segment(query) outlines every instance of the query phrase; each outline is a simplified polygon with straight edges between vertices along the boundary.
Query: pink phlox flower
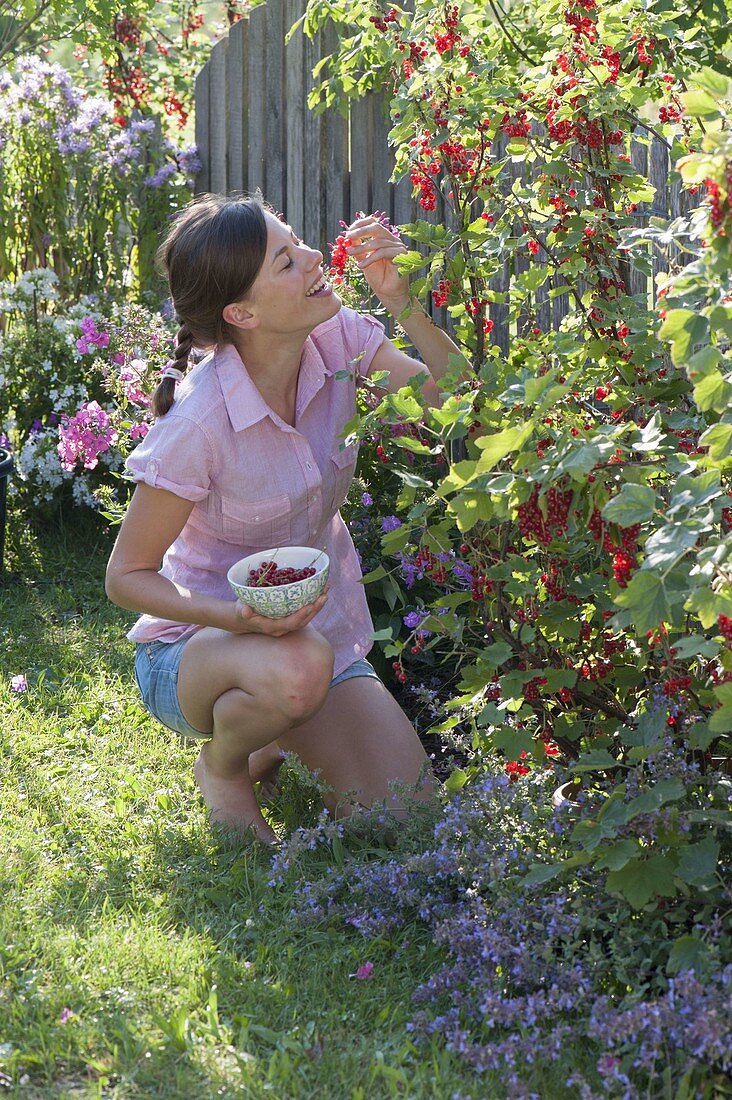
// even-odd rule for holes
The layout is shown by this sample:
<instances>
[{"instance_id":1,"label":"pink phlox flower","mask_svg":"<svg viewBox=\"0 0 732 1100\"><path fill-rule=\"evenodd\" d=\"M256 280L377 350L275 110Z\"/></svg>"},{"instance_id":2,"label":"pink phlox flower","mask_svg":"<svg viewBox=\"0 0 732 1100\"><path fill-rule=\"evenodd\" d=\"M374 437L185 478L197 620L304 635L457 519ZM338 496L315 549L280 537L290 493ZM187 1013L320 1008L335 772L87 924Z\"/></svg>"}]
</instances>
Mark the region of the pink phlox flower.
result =
<instances>
[{"instance_id":1,"label":"pink phlox flower","mask_svg":"<svg viewBox=\"0 0 732 1100\"><path fill-rule=\"evenodd\" d=\"M59 1018L59 1022L62 1024L66 1024L74 1015L73 1011L69 1007L64 1007L61 1011Z\"/></svg>"},{"instance_id":2,"label":"pink phlox flower","mask_svg":"<svg viewBox=\"0 0 732 1100\"><path fill-rule=\"evenodd\" d=\"M99 406L98 401L84 403L73 417L63 416L59 431L58 453L64 468L71 471L80 460L85 469L93 469L97 466L99 455L110 449L117 442L118 434L107 412Z\"/></svg>"},{"instance_id":3,"label":"pink phlox flower","mask_svg":"<svg viewBox=\"0 0 732 1100\"><path fill-rule=\"evenodd\" d=\"M355 977L360 980L370 979L374 968L371 962L367 961L358 968L355 974Z\"/></svg>"},{"instance_id":4,"label":"pink phlox flower","mask_svg":"<svg viewBox=\"0 0 732 1100\"><path fill-rule=\"evenodd\" d=\"M26 678L24 674L19 674L12 677L10 683L10 687L12 692L21 693L27 691L28 686Z\"/></svg>"},{"instance_id":5,"label":"pink phlox flower","mask_svg":"<svg viewBox=\"0 0 732 1100\"><path fill-rule=\"evenodd\" d=\"M129 433L131 439L144 439L148 433L150 425L144 422L133 424L130 428Z\"/></svg>"},{"instance_id":6,"label":"pink phlox flower","mask_svg":"<svg viewBox=\"0 0 732 1100\"><path fill-rule=\"evenodd\" d=\"M82 354L86 354L91 351L93 346L99 349L105 348L109 345L110 337L108 332L98 331L95 320L91 317L86 317L81 322L82 335L76 342L77 350Z\"/></svg>"}]
</instances>

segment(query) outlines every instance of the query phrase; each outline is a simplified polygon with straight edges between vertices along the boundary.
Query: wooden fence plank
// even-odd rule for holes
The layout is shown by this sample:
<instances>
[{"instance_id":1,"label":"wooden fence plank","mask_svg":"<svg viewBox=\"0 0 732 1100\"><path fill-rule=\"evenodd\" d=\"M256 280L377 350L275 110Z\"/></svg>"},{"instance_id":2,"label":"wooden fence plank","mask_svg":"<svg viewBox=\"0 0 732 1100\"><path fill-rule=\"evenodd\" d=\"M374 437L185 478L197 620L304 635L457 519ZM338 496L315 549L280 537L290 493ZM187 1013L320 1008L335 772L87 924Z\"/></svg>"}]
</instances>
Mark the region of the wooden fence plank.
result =
<instances>
[{"instance_id":1,"label":"wooden fence plank","mask_svg":"<svg viewBox=\"0 0 732 1100\"><path fill-rule=\"evenodd\" d=\"M195 187L196 193L202 193L210 191L210 125L209 115L210 95L210 67L207 63L198 73L195 82L195 140L201 164L201 168L198 174Z\"/></svg>"},{"instance_id":2,"label":"wooden fence plank","mask_svg":"<svg viewBox=\"0 0 732 1100\"><path fill-rule=\"evenodd\" d=\"M648 158L646 141L642 140L644 131L637 127L631 140L630 151L631 163L635 170L643 177L647 177L647 162ZM648 277L641 271L631 265L630 280L630 294L648 294ZM649 204L641 204L634 216L634 225L638 227L644 227L647 223Z\"/></svg>"},{"instance_id":3,"label":"wooden fence plank","mask_svg":"<svg viewBox=\"0 0 732 1100\"><path fill-rule=\"evenodd\" d=\"M653 202L654 214L662 217L667 216L668 208L667 186L668 182L668 156L666 148L661 142L656 140L651 142L649 147L648 170L648 177L650 184L654 187L656 192ZM658 273L667 269L667 263L664 257L658 249L653 249L653 274L655 286L655 277Z\"/></svg>"},{"instance_id":4,"label":"wooden fence plank","mask_svg":"<svg viewBox=\"0 0 732 1100\"><path fill-rule=\"evenodd\" d=\"M322 183L320 175L321 154L322 116L315 116L312 111L306 110L304 118L303 132L304 144L304 158L307 168L304 175L304 204L303 235L306 242L325 251L328 242L323 231L322 197ZM312 84L311 73L321 56L321 40L306 38L304 44L304 64L308 82L307 87L308 92Z\"/></svg>"},{"instance_id":5,"label":"wooden fence plank","mask_svg":"<svg viewBox=\"0 0 732 1100\"><path fill-rule=\"evenodd\" d=\"M248 129L247 188L251 192L261 189L264 193L266 184L266 172L265 168L266 154L265 84L266 50L267 46L266 33L266 7L256 7L249 16L249 56L247 100L248 114Z\"/></svg>"},{"instance_id":6,"label":"wooden fence plank","mask_svg":"<svg viewBox=\"0 0 732 1100\"><path fill-rule=\"evenodd\" d=\"M304 67L304 41L302 31L297 31L285 48L285 143L286 187L284 208L287 219L298 235L304 235L304 188L305 156L303 140L304 136L304 112L308 111L306 90L308 75ZM301 0L286 0L285 17L285 29L289 30L301 14Z\"/></svg>"},{"instance_id":7,"label":"wooden fence plank","mask_svg":"<svg viewBox=\"0 0 732 1100\"><path fill-rule=\"evenodd\" d=\"M373 147L373 96L367 96L354 101L350 111L349 156L350 170L350 193L348 214L345 220L352 221L357 211L368 212L372 209L370 185L373 164L371 152Z\"/></svg>"},{"instance_id":8,"label":"wooden fence plank","mask_svg":"<svg viewBox=\"0 0 732 1100\"><path fill-rule=\"evenodd\" d=\"M265 175L265 196L278 212L284 208L286 185L285 174L286 164L284 150L284 38L286 29L284 25L284 2L266 3L265 117L266 142Z\"/></svg>"},{"instance_id":9,"label":"wooden fence plank","mask_svg":"<svg viewBox=\"0 0 732 1100\"><path fill-rule=\"evenodd\" d=\"M373 121L373 147L371 152L373 169L371 208L368 212L379 211L386 213L392 220L392 190L389 182L393 167L393 158L388 143L388 135L390 128L390 123L386 113L387 107L385 97L380 94L374 96Z\"/></svg>"},{"instance_id":10,"label":"wooden fence plank","mask_svg":"<svg viewBox=\"0 0 732 1100\"><path fill-rule=\"evenodd\" d=\"M320 232L325 234L326 244L335 241L340 230L339 221L344 220L344 213L349 206L348 133L346 120L340 113L331 112L323 129L321 141L321 174L324 201L322 207L324 222ZM324 35L323 47L326 53L334 53L339 45L335 28L329 27Z\"/></svg>"},{"instance_id":11,"label":"wooden fence plank","mask_svg":"<svg viewBox=\"0 0 732 1100\"><path fill-rule=\"evenodd\" d=\"M246 151L248 140L247 113L245 96L248 47L248 20L242 19L230 28L228 40L227 67L228 109L228 172L227 185L228 191L243 191L246 186Z\"/></svg>"},{"instance_id":12,"label":"wooden fence plank","mask_svg":"<svg viewBox=\"0 0 732 1100\"><path fill-rule=\"evenodd\" d=\"M209 110L210 130L210 186L212 192L223 194L227 192L227 159L228 89L226 60L228 47L228 39L221 39L213 48L209 63L211 67L210 84L210 106Z\"/></svg>"}]
</instances>

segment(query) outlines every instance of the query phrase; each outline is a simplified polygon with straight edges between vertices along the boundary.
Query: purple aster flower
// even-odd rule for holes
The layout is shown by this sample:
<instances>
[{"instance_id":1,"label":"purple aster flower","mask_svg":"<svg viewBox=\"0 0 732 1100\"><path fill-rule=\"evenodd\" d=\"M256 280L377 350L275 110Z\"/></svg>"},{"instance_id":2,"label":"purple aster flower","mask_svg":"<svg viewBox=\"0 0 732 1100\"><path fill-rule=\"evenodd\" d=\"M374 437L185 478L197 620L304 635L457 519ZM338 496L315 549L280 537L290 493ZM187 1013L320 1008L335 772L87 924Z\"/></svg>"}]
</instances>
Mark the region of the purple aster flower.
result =
<instances>
[{"instance_id":1,"label":"purple aster flower","mask_svg":"<svg viewBox=\"0 0 732 1100\"><path fill-rule=\"evenodd\" d=\"M19 674L12 677L10 683L11 692L22 693L26 691L28 687L26 678L24 674Z\"/></svg>"},{"instance_id":2,"label":"purple aster flower","mask_svg":"<svg viewBox=\"0 0 732 1100\"><path fill-rule=\"evenodd\" d=\"M362 494L361 500L364 507L371 507L373 504L373 499L367 491Z\"/></svg>"},{"instance_id":3,"label":"purple aster flower","mask_svg":"<svg viewBox=\"0 0 732 1100\"><path fill-rule=\"evenodd\" d=\"M386 533L393 531L400 527L402 524L401 520L397 517L392 515L383 517L382 522L382 531Z\"/></svg>"}]
</instances>

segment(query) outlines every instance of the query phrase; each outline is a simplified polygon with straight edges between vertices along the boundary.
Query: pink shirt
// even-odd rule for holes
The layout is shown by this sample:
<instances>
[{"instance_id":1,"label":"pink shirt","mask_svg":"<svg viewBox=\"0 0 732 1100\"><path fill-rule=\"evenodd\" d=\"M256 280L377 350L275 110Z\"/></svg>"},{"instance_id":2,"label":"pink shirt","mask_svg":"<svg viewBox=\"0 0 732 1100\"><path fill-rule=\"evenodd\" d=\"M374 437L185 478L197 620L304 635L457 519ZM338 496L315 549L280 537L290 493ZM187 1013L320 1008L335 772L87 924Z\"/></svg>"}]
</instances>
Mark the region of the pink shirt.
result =
<instances>
[{"instance_id":1,"label":"pink shirt","mask_svg":"<svg viewBox=\"0 0 732 1100\"><path fill-rule=\"evenodd\" d=\"M250 553L283 545L325 547L330 559L330 597L312 623L329 641L335 652L334 676L371 650L373 629L355 547L339 512L354 474L358 448L354 443L344 448L338 437L354 413L358 377L366 375L385 334L380 322L343 307L337 315L316 328L305 342L298 379L294 428L270 408L251 379L236 349L228 344L194 367L178 386L172 409L154 425L126 462L133 480L169 491L195 503L184 529L165 555L160 574L198 593L234 601L225 575L232 564ZM134 642L158 640L173 642L202 628L142 614L127 636Z\"/></svg>"}]
</instances>

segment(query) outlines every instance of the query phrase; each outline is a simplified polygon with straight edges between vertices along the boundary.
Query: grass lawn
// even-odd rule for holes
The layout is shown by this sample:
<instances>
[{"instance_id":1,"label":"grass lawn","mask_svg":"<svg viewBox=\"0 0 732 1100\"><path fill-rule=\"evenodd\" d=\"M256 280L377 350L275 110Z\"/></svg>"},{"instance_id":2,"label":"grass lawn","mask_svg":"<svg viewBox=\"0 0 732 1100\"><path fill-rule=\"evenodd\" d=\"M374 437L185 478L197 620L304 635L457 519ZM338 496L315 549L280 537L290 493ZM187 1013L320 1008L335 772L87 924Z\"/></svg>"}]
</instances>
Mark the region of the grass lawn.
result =
<instances>
[{"instance_id":1,"label":"grass lawn","mask_svg":"<svg viewBox=\"0 0 732 1100\"><path fill-rule=\"evenodd\" d=\"M287 919L292 899L271 887L268 854L211 832L191 777L196 747L186 747L145 714L132 678L132 648L123 637L132 616L107 603L101 583L111 536L97 527L60 526L35 535L11 516L4 587L0 587L2 647L0 678L2 793L0 816L0 1094L27 1097L259 1097L361 1100L383 1097L506 1097L500 1078L476 1075L437 1043L415 1049L407 1030L413 988L439 966L440 953L421 926L415 924L406 938L365 942L356 932L336 928L299 928ZM565 1096L563 1083L570 1068L586 1068L583 1052L560 1067L536 1069L541 1097ZM313 800L291 771L283 798L290 817ZM10 678L24 672L28 691L11 692ZM352 976L366 960L374 965L369 980Z\"/></svg>"}]
</instances>

